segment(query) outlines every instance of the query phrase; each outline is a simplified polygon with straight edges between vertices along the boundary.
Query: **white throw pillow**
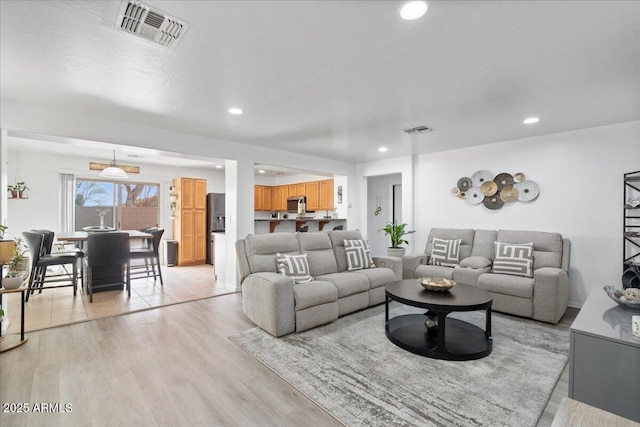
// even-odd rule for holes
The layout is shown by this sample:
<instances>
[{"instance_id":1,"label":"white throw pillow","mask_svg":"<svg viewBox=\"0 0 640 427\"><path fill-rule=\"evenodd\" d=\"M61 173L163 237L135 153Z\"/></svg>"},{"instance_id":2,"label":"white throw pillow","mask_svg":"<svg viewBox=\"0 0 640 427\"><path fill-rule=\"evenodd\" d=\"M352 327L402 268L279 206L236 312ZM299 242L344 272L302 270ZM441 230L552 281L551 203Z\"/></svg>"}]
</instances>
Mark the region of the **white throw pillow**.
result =
<instances>
[{"instance_id":1,"label":"white throw pillow","mask_svg":"<svg viewBox=\"0 0 640 427\"><path fill-rule=\"evenodd\" d=\"M528 277L532 277L533 273L532 269L533 263L533 243L514 244L510 243L494 242L495 250L492 272L498 274L507 274Z\"/></svg>"},{"instance_id":2,"label":"white throw pillow","mask_svg":"<svg viewBox=\"0 0 640 427\"><path fill-rule=\"evenodd\" d=\"M294 283L304 283L312 281L314 279L310 274L310 270L307 257L308 254L292 255L277 253L276 258L278 271L283 275L290 277L294 280Z\"/></svg>"},{"instance_id":3,"label":"white throw pillow","mask_svg":"<svg viewBox=\"0 0 640 427\"><path fill-rule=\"evenodd\" d=\"M348 271L359 270L369 268L376 268L372 258L367 238L364 239L348 240L344 239L345 252L347 260L347 267Z\"/></svg>"},{"instance_id":4,"label":"white throw pillow","mask_svg":"<svg viewBox=\"0 0 640 427\"><path fill-rule=\"evenodd\" d=\"M461 239L453 240L443 240L445 239L434 238L432 242L432 252L429 260L429 264L438 266L453 267L457 266L459 263L459 252L461 243Z\"/></svg>"}]
</instances>

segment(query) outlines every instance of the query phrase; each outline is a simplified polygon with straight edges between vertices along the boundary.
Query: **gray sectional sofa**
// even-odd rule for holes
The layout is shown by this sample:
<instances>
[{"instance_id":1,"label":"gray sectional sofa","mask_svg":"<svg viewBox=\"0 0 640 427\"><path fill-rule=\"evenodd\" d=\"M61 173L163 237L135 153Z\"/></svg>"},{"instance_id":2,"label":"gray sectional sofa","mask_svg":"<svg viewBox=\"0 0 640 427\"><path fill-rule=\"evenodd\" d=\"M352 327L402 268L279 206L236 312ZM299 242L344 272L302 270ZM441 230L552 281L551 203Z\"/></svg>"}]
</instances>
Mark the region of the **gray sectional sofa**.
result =
<instances>
[{"instance_id":1,"label":"gray sectional sofa","mask_svg":"<svg viewBox=\"0 0 640 427\"><path fill-rule=\"evenodd\" d=\"M327 232L289 233L273 233L261 235L250 235L236 242L239 273L241 278L243 301L243 310L248 317L261 328L275 336L282 336L295 331L300 332L332 321L343 315L385 302L385 284L402 279L402 259L390 257L374 257L375 268L347 271L347 262L343 240L363 239L360 232L353 230L338 230ZM289 254L306 254L313 282L294 284L293 279L277 272L276 253Z\"/></svg>"},{"instance_id":2,"label":"gray sectional sofa","mask_svg":"<svg viewBox=\"0 0 640 427\"><path fill-rule=\"evenodd\" d=\"M452 279L456 282L475 286L487 290L493 297L492 309L503 312L556 324L565 312L568 305L569 289L570 241L557 233L528 231L454 229L435 228L430 231L424 255L406 255L403 259L403 278L436 277ZM494 242L512 243L514 244L533 243L533 278L507 274L496 274L492 272L492 264L494 260ZM449 240L461 240L459 252L459 265L452 267L429 265L429 258L432 254L434 238Z\"/></svg>"}]
</instances>

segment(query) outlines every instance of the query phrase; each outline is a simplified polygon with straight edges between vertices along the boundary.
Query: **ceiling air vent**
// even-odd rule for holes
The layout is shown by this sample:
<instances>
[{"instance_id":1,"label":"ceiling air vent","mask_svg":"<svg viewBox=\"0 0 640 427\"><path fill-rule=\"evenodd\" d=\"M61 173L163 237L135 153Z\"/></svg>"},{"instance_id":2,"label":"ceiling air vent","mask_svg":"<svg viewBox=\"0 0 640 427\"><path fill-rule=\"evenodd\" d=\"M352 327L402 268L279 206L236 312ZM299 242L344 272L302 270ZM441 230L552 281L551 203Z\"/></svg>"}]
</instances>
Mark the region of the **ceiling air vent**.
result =
<instances>
[{"instance_id":1,"label":"ceiling air vent","mask_svg":"<svg viewBox=\"0 0 640 427\"><path fill-rule=\"evenodd\" d=\"M432 130L434 129L423 125L403 130L406 133L412 135L425 133L434 131Z\"/></svg>"},{"instance_id":2,"label":"ceiling air vent","mask_svg":"<svg viewBox=\"0 0 640 427\"><path fill-rule=\"evenodd\" d=\"M153 9L137 2L129 1L123 3L121 10L116 23L117 27L123 30L162 45L172 47L176 45L185 33L190 25L157 9Z\"/></svg>"}]
</instances>

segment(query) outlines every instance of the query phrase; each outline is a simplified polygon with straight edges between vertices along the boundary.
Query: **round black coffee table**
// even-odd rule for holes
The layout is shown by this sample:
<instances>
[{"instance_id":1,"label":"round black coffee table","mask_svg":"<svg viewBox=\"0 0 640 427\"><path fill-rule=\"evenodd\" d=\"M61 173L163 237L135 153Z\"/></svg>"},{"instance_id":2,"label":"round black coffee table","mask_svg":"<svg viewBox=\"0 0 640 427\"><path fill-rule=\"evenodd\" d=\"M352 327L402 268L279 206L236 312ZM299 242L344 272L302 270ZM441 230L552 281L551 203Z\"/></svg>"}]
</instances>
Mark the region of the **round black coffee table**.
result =
<instances>
[{"instance_id":1,"label":"round black coffee table","mask_svg":"<svg viewBox=\"0 0 640 427\"><path fill-rule=\"evenodd\" d=\"M458 361L479 359L490 354L492 350L491 325L491 313L492 297L484 290L470 285L458 284L445 293L426 290L414 279L395 281L386 286L385 313L385 331L389 340L400 347L413 353L433 358ZM486 309L486 325L485 330L462 320L446 317L452 312L473 311ZM429 309L426 313L402 315L389 319L389 303L393 300L411 306Z\"/></svg>"}]
</instances>

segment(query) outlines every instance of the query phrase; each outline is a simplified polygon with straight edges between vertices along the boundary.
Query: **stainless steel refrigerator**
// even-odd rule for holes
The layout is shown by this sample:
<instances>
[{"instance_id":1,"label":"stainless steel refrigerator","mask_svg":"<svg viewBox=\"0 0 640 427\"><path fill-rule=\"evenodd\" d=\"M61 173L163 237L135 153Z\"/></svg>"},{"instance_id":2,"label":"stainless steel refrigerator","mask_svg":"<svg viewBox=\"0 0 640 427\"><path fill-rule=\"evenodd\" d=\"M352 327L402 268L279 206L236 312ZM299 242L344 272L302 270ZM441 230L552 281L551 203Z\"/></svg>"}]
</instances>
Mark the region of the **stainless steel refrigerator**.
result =
<instances>
[{"instance_id":1,"label":"stainless steel refrigerator","mask_svg":"<svg viewBox=\"0 0 640 427\"><path fill-rule=\"evenodd\" d=\"M224 233L225 229L225 193L209 193L207 196L207 237L209 241L207 245L206 263L210 264L214 264L215 254L214 237L214 233Z\"/></svg>"}]
</instances>

